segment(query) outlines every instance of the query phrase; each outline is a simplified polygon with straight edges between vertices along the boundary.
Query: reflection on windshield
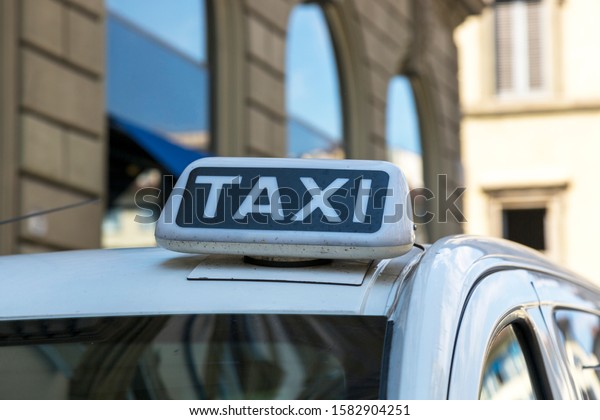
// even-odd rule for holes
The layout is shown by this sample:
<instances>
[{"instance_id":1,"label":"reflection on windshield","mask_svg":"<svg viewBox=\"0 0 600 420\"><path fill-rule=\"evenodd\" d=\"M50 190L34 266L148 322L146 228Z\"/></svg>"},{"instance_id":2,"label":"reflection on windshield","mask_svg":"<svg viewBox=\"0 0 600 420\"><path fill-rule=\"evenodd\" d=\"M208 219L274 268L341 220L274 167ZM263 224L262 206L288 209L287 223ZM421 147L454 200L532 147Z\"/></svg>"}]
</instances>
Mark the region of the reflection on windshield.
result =
<instances>
[{"instance_id":1,"label":"reflection on windshield","mask_svg":"<svg viewBox=\"0 0 600 420\"><path fill-rule=\"evenodd\" d=\"M380 396L382 353L387 320L383 317L271 315L188 315L180 316L90 318L0 322L0 398L5 399L376 399Z\"/></svg>"}]
</instances>

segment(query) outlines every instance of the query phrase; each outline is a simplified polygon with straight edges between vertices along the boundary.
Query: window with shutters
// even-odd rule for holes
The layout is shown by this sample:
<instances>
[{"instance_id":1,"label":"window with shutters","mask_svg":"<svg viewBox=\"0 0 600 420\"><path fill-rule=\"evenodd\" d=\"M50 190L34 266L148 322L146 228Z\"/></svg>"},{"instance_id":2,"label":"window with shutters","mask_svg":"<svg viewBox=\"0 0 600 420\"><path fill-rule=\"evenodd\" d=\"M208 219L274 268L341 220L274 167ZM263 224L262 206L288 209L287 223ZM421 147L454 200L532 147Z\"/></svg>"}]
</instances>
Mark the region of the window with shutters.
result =
<instances>
[{"instance_id":1,"label":"window with shutters","mask_svg":"<svg viewBox=\"0 0 600 420\"><path fill-rule=\"evenodd\" d=\"M498 95L507 94L517 96L543 92L548 85L548 73L546 64L548 27L546 23L545 0L496 0L494 7L495 63L495 87Z\"/></svg>"}]
</instances>

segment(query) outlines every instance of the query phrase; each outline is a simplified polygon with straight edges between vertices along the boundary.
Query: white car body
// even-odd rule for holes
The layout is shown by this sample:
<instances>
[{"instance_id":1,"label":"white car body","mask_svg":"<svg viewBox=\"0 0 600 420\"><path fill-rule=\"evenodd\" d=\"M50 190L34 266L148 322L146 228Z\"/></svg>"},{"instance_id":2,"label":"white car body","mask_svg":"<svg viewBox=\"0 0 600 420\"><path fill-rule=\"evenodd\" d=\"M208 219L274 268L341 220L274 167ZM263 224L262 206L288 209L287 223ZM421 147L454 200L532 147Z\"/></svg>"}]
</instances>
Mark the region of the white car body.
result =
<instances>
[{"instance_id":1,"label":"white car body","mask_svg":"<svg viewBox=\"0 0 600 420\"><path fill-rule=\"evenodd\" d=\"M572 370L558 339L552 313L557 308L570 308L600 315L600 292L596 286L550 263L537 253L506 241L460 236L443 239L424 249L417 245L408 253L397 258L369 261L334 261L329 265L289 268L283 267L261 267L245 263L240 256L185 255L162 249L137 249L80 251L0 257L0 321L109 316L134 316L168 314L302 314L384 316L393 323L386 373L385 397L391 399L473 399L479 397L484 363L491 342L504 325L517 321L529 328L529 338L543 377L544 398L581 398Z\"/></svg>"}]
</instances>

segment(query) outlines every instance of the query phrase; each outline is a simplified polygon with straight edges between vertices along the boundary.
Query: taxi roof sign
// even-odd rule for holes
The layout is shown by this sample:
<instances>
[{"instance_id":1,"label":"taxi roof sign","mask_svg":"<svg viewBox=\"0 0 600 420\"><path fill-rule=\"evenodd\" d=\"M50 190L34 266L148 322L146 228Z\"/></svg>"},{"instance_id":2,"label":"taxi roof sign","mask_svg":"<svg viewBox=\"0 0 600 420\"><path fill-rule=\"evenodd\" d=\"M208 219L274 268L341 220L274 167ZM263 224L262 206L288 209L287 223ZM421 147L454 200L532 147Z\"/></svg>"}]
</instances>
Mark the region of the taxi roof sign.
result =
<instances>
[{"instance_id":1,"label":"taxi roof sign","mask_svg":"<svg viewBox=\"0 0 600 420\"><path fill-rule=\"evenodd\" d=\"M181 175L158 220L155 234L158 245L171 250L190 253L337 259L386 258L402 255L413 247L414 233L408 185L401 171L394 165L381 161L252 158L204 158L191 163Z\"/></svg>"}]
</instances>

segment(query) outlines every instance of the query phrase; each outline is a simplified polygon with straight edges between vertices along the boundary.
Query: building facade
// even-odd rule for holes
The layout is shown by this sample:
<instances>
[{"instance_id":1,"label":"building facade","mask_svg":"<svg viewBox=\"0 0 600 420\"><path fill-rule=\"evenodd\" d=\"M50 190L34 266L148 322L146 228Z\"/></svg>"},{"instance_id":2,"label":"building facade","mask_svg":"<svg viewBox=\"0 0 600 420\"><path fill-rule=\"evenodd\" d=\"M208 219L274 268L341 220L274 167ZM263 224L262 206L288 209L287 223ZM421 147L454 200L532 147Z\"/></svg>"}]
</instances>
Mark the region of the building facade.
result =
<instances>
[{"instance_id":1,"label":"building facade","mask_svg":"<svg viewBox=\"0 0 600 420\"><path fill-rule=\"evenodd\" d=\"M0 7L0 54L3 63L0 72L1 188L0 221L68 206L63 210L0 225L0 252L7 253L96 247L100 245L102 218L111 199L109 151L115 147L107 109L106 91L110 92L111 74L107 74L106 34L109 23L107 7L102 0L5 0ZM407 75L412 84L420 120L424 184L436 193L438 174L447 175L448 184L440 194L446 194L462 184L459 133L460 119L457 72L457 51L451 34L468 15L480 12L482 0L333 0L316 2L324 14L335 52L339 79L343 119L342 151L347 158L387 159L385 124L388 84L395 75ZM194 143L199 137L209 152L221 156L283 156L287 155L288 117L285 106L286 46L290 13L302 3L295 0L205 0L209 91L208 134L181 135L173 140ZM431 222L424 227L431 239L462 231L460 222L450 215L445 223ZM437 200L431 200L426 205L435 213Z\"/></svg>"},{"instance_id":2,"label":"building facade","mask_svg":"<svg viewBox=\"0 0 600 420\"><path fill-rule=\"evenodd\" d=\"M600 60L595 52L600 30L593 17L600 12L600 3L592 0L552 0L518 1L490 1L480 16L470 18L456 31L456 40L459 47L461 96L464 117L462 125L462 144L467 186L465 197L466 231L470 233L500 236L518 241L538 249L553 259L599 282L600 271L595 263L595 235L600 232L593 220L592 210L600 204L594 172L597 165L595 156L600 150Z\"/></svg>"}]
</instances>

